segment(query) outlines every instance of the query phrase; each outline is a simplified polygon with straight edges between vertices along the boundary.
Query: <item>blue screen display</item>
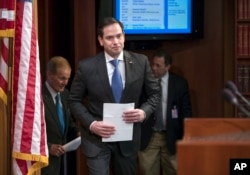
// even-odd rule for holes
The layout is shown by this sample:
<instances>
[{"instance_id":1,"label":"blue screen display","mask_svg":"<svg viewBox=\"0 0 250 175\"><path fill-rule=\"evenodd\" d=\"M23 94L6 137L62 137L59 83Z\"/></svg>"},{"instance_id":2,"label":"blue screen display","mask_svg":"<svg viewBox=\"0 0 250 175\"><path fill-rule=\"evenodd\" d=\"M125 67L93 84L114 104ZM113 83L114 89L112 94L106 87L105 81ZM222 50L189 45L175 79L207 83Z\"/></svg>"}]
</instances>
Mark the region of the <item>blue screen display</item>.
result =
<instances>
[{"instance_id":1,"label":"blue screen display","mask_svg":"<svg viewBox=\"0 0 250 175\"><path fill-rule=\"evenodd\" d=\"M115 5L114 10L115 18L122 22L124 24L125 34L132 34L130 35L137 34L190 34L192 31L191 27L192 25L192 0L115 0Z\"/></svg>"}]
</instances>

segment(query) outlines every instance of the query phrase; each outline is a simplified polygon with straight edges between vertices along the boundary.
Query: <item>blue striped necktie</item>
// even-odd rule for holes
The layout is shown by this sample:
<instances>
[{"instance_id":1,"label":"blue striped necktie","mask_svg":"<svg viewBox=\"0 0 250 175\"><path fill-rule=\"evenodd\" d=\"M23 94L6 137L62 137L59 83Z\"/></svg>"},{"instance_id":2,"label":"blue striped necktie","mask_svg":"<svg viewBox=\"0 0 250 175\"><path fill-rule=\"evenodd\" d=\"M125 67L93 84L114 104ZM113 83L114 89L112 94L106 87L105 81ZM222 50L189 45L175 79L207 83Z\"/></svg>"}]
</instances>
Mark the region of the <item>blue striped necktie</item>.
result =
<instances>
[{"instance_id":1,"label":"blue striped necktie","mask_svg":"<svg viewBox=\"0 0 250 175\"><path fill-rule=\"evenodd\" d=\"M114 67L114 71L112 76L112 80L111 84L112 90L115 100L116 103L119 103L122 95L123 87L122 80L120 72L118 68L118 62L119 64L118 60L114 60L110 61L111 63Z\"/></svg>"},{"instance_id":2,"label":"blue striped necktie","mask_svg":"<svg viewBox=\"0 0 250 175\"><path fill-rule=\"evenodd\" d=\"M65 125L64 120L62 107L60 103L61 99L60 101L60 94L58 93L55 98L56 98L56 109L58 116L62 132L63 133L64 133Z\"/></svg>"}]
</instances>

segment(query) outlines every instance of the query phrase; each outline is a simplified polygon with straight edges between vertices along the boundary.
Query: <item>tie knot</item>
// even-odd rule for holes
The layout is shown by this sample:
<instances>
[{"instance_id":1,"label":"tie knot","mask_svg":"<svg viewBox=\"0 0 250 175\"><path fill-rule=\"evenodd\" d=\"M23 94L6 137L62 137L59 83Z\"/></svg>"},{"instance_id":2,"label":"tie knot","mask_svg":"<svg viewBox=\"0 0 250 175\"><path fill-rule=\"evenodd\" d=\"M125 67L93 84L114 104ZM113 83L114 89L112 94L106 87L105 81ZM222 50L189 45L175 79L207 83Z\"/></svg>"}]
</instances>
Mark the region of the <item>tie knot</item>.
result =
<instances>
[{"instance_id":1,"label":"tie knot","mask_svg":"<svg viewBox=\"0 0 250 175\"><path fill-rule=\"evenodd\" d=\"M60 99L60 94L58 92L57 95L55 97L58 102Z\"/></svg>"},{"instance_id":2,"label":"tie knot","mask_svg":"<svg viewBox=\"0 0 250 175\"><path fill-rule=\"evenodd\" d=\"M119 60L115 59L110 61L113 66L116 67L118 66L118 61Z\"/></svg>"}]
</instances>

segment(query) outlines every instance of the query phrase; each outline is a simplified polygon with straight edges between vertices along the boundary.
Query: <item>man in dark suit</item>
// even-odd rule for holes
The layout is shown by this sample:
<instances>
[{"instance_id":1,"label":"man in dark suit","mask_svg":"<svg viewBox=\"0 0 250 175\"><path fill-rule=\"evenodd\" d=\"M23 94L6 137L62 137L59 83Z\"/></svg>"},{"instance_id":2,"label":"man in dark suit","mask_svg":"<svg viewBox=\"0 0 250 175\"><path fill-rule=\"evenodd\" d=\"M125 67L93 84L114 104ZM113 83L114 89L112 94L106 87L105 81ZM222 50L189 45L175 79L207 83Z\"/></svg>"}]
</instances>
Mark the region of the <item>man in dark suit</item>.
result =
<instances>
[{"instance_id":1,"label":"man in dark suit","mask_svg":"<svg viewBox=\"0 0 250 175\"><path fill-rule=\"evenodd\" d=\"M183 138L183 122L186 117L191 117L192 115L190 98L188 84L186 80L178 75L171 72L169 72L172 62L172 57L167 53L163 50L157 50L153 56L151 68L156 78L158 78L160 85L161 83L162 95L161 101L155 111L149 119L144 121L142 125L141 150L138 155L140 171L142 175L176 175L177 164L176 159L176 141Z\"/></svg>"},{"instance_id":2,"label":"man in dark suit","mask_svg":"<svg viewBox=\"0 0 250 175\"><path fill-rule=\"evenodd\" d=\"M89 169L90 175L109 175L110 163L113 171L113 175L135 175L136 171L137 153L140 147L141 122L146 118L148 118L155 108L160 98L160 89L155 78L153 76L148 59L145 55L130 52L123 50L125 38L123 24L115 19L108 17L103 20L99 25L97 30L99 43L104 47L104 51L94 56L81 61L72 84L69 99L71 111L79 121L81 126L82 142L82 149L87 158L87 162ZM135 109L123 112L122 118L126 123L133 124L133 135L132 140L111 142L102 142L102 138L108 138L112 136L118 128L103 121L103 107L104 103L135 103ZM111 62L113 60L118 60L118 69L120 74L117 78L121 79L122 87L122 94L118 102L112 92L113 82L112 78L115 73L115 68ZM139 100L142 93L145 93L148 97L146 102L139 106ZM88 101L83 105L85 99Z\"/></svg>"},{"instance_id":3,"label":"man in dark suit","mask_svg":"<svg viewBox=\"0 0 250 175\"><path fill-rule=\"evenodd\" d=\"M45 120L46 124L47 140L49 152L49 165L41 170L42 175L64 175L64 165L63 156L65 153L65 149L61 146L66 143L67 139L67 134L70 130L73 132L77 133L77 128L74 121L72 117L67 103L69 92L65 87L67 84L71 73L71 69L70 65L66 59L57 55L56 57L51 58L47 65L46 69L46 73L47 79L43 86L43 96L45 112ZM61 107L62 111L62 120L60 121L59 115L56 108L56 95L60 95L58 102L59 107Z\"/></svg>"}]
</instances>

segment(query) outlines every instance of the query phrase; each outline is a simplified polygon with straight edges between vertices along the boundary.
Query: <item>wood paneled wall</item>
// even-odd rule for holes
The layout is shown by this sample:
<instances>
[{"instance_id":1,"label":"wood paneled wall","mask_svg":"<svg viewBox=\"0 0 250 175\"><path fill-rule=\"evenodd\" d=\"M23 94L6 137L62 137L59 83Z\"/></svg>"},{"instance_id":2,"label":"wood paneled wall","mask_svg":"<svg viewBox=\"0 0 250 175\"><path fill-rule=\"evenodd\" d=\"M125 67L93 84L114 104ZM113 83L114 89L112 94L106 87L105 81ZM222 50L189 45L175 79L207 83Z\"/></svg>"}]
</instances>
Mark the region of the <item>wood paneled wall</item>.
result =
<instances>
[{"instance_id":1,"label":"wood paneled wall","mask_svg":"<svg viewBox=\"0 0 250 175\"><path fill-rule=\"evenodd\" d=\"M189 82L194 117L233 117L233 106L225 104L221 94L225 81L233 78L234 65L233 54L234 33L233 30L234 26L233 22L234 14L233 7L234 5L233 0L205 0L204 19L204 38L202 39L179 41L163 41L161 47L167 50L173 55L174 61L174 71L184 76ZM95 3L99 0L95 0L55 1L46 0L42 1L38 1L39 9L43 9L38 13L39 21L39 38L41 61L41 66L42 74L44 77L45 64L50 57L54 55L62 55L69 59L73 68L73 75L80 59L83 59L88 56L96 54L100 49L97 42L96 35L96 18ZM87 174L85 158L78 151L78 174ZM153 50L136 50L136 52L144 53L151 59ZM60 7L64 11L60 12Z\"/></svg>"},{"instance_id":2,"label":"wood paneled wall","mask_svg":"<svg viewBox=\"0 0 250 175\"><path fill-rule=\"evenodd\" d=\"M222 89L226 80L233 78L233 55L234 53L233 48L234 36L233 30L234 26L233 22L233 1L213 0L205 1L204 20L204 38L192 40L170 41L163 41L160 46L166 49L173 55L174 61L174 71L182 75L187 78L190 86L194 115L196 117L221 117L226 113L228 117L233 117L233 112L224 112L224 102L221 95ZM63 13L56 9L60 7L55 7L57 3L46 0L44 1L39 1L39 6L46 11L39 11L39 39L42 71L42 75L44 75L45 64L50 57L54 55L62 55L69 59L73 67L73 72L77 67L79 60L96 53L99 49L96 37L96 22L95 2L99 0L87 1L80 0L71 2L61 2L61 8L65 10ZM136 52L144 53L150 58L152 55L153 50L136 50ZM61 17L65 19L60 19Z\"/></svg>"}]
</instances>

